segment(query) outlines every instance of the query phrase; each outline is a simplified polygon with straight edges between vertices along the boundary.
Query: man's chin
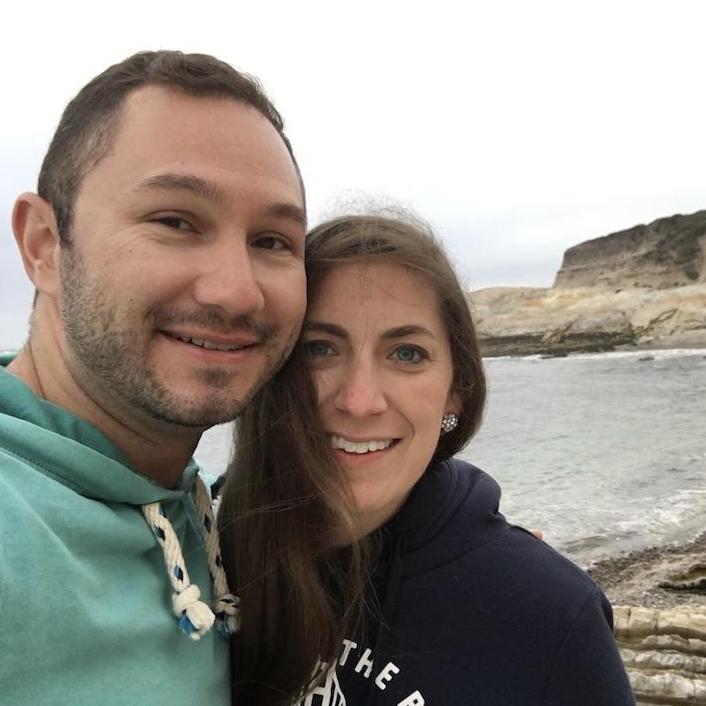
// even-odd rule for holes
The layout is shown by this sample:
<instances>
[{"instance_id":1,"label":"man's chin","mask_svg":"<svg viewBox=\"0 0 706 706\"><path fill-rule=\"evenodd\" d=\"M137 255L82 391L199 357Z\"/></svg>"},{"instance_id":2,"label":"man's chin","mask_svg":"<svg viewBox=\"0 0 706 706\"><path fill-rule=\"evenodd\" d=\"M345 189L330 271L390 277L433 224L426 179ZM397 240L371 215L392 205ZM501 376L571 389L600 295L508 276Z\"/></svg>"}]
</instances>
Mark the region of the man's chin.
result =
<instances>
[{"instance_id":1,"label":"man's chin","mask_svg":"<svg viewBox=\"0 0 706 706\"><path fill-rule=\"evenodd\" d=\"M230 422L237 418L251 398L250 394L240 395L231 382L230 386L226 387L196 385L183 387L179 389L162 382L144 389L140 395L132 398L132 404L157 421L174 426L195 430L203 430L216 425Z\"/></svg>"},{"instance_id":2,"label":"man's chin","mask_svg":"<svg viewBox=\"0 0 706 706\"><path fill-rule=\"evenodd\" d=\"M233 421L241 412L244 407L242 403L235 403L231 402L220 405L209 404L204 406L195 406L187 404L171 404L155 406L151 405L145 410L151 417L168 424L196 430L204 430L213 426Z\"/></svg>"},{"instance_id":3,"label":"man's chin","mask_svg":"<svg viewBox=\"0 0 706 706\"><path fill-rule=\"evenodd\" d=\"M265 358L261 368L255 375L253 370L239 370L211 368L197 370L189 380L184 369L175 378L172 370L166 371L155 365L152 370L153 385L151 399L143 398L145 410L151 412L153 417L165 422L193 429L204 429L235 420L255 395L271 378L284 360L284 354L278 359Z\"/></svg>"}]
</instances>

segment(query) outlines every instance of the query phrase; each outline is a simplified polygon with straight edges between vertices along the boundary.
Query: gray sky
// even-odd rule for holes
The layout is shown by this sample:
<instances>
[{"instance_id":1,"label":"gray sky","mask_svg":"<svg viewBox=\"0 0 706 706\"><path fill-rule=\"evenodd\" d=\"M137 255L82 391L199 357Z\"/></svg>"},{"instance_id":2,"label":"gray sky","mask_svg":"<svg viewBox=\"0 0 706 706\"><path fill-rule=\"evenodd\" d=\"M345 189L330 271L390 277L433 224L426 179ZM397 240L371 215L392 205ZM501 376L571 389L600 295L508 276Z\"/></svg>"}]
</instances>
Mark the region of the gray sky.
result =
<instances>
[{"instance_id":1,"label":"gray sky","mask_svg":"<svg viewBox=\"0 0 706 706\"><path fill-rule=\"evenodd\" d=\"M0 348L18 346L23 340L32 292L16 255L9 224L12 204L18 192L34 189L39 165L63 107L85 82L109 65L140 49L170 48L211 53L259 77L283 114L306 181L313 223L367 194L376 200L394 199L430 220L455 256L468 288L501 285L550 286L564 250L577 242L677 212L687 213L706 207L704 192L706 101L703 80L706 4L698 0L562 0L501 0L419 3L410 1L300 2L194 2L128 0L112 6L66 0L59 3L13 3L3 9L0 48L4 95L0 133Z\"/></svg>"}]
</instances>

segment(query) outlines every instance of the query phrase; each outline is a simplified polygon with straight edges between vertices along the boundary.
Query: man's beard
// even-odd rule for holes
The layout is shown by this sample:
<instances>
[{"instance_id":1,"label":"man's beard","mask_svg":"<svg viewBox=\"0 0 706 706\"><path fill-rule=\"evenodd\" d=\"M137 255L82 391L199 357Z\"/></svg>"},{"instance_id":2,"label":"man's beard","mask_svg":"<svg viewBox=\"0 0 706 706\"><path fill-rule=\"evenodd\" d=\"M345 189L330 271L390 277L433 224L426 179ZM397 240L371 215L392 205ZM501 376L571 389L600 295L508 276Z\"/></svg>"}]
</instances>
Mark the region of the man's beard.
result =
<instances>
[{"instance_id":1,"label":"man's beard","mask_svg":"<svg viewBox=\"0 0 706 706\"><path fill-rule=\"evenodd\" d=\"M62 250L61 261L62 300L61 313L68 351L102 386L94 395L98 401L112 395L156 420L186 427L205 428L235 419L256 393L275 373L285 361L295 342L295 335L278 347L278 329L271 325L258 323L242 316L227 320L215 307L187 313L165 308L146 313L136 311L129 303L129 294L125 293L122 308L108 298L99 280L91 279L73 246ZM150 349L159 328L169 323L201 325L208 330L230 333L236 331L256 334L264 354L263 370L241 397L237 398L228 390L236 384L238 372L219 367L206 367L197 374L203 390L199 395L177 394L159 380L154 364L150 362ZM90 381L77 379L77 383L89 394ZM86 378L67 361L76 377Z\"/></svg>"}]
</instances>

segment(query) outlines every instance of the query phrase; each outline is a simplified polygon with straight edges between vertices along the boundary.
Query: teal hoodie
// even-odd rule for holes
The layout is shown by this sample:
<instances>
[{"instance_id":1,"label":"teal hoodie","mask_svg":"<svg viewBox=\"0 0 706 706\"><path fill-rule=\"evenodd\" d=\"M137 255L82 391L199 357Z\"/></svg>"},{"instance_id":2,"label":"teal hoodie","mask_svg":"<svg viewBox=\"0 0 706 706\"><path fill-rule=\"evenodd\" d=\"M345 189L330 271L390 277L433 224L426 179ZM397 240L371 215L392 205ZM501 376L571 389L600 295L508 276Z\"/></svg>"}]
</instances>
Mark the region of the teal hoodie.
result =
<instances>
[{"instance_id":1,"label":"teal hoodie","mask_svg":"<svg viewBox=\"0 0 706 706\"><path fill-rule=\"evenodd\" d=\"M188 572L207 603L213 596L202 538L190 491L200 468L191 460L178 486L170 491L132 470L122 453L100 431L64 410L37 397L25 384L4 369L10 358L0 358L0 609L0 702L20 706L95 706L221 706L229 703L228 642L214 630L195 642L179 631L171 606L171 591L161 549L142 515L141 506L159 500L181 543Z\"/></svg>"}]
</instances>

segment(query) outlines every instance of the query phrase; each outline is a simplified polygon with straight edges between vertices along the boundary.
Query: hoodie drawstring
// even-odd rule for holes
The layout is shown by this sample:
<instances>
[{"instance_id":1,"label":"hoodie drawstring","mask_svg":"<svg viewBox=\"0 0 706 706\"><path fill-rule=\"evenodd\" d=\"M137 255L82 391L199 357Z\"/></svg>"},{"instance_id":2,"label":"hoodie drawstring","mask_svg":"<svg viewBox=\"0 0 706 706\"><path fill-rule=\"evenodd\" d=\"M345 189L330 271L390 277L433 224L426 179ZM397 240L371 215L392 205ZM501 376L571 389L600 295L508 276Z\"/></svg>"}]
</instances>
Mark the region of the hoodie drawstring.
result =
<instances>
[{"instance_id":1,"label":"hoodie drawstring","mask_svg":"<svg viewBox=\"0 0 706 706\"><path fill-rule=\"evenodd\" d=\"M210 576L214 589L215 599L212 604L217 629L223 637L228 638L239 629L240 622L239 599L231 593L229 589L221 555L218 531L214 515L214 507L210 496L203 482L198 477L195 486L196 494L195 503L203 528Z\"/></svg>"},{"instance_id":2,"label":"hoodie drawstring","mask_svg":"<svg viewBox=\"0 0 706 706\"><path fill-rule=\"evenodd\" d=\"M215 599L210 607L200 599L201 593L197 585L191 583L178 538L160 503L156 502L142 506L143 515L162 549L168 576L172 587L172 607L180 629L193 640L197 640L209 630L215 622L219 633L227 638L239 628L238 598L229 591L220 553L219 541L210 498L202 480L197 476L195 480L195 504L201 526L208 559L209 571L214 589Z\"/></svg>"}]
</instances>

